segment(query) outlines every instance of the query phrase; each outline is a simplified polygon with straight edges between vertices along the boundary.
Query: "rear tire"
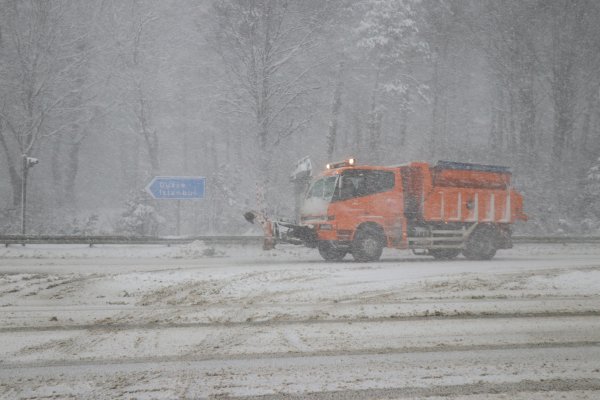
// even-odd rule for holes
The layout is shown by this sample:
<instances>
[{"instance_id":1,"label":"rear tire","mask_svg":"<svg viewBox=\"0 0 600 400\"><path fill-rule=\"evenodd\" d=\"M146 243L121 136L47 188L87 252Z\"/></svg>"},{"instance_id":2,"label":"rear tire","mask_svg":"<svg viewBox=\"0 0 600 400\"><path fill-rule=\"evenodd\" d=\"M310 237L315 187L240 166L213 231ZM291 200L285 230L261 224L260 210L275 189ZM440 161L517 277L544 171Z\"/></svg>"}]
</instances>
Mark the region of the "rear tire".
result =
<instances>
[{"instance_id":1,"label":"rear tire","mask_svg":"<svg viewBox=\"0 0 600 400\"><path fill-rule=\"evenodd\" d=\"M474 231L467 240L465 244L465 248L463 250L463 255L470 260L489 260L493 258L496 253L496 231L492 228L481 228Z\"/></svg>"},{"instance_id":2,"label":"rear tire","mask_svg":"<svg viewBox=\"0 0 600 400\"><path fill-rule=\"evenodd\" d=\"M360 229L359 229L355 236L352 246L352 254L355 260L361 262L379 261L384 247L385 238L381 230L374 226L366 226Z\"/></svg>"},{"instance_id":3,"label":"rear tire","mask_svg":"<svg viewBox=\"0 0 600 400\"><path fill-rule=\"evenodd\" d=\"M455 258L460 254L461 250L459 249L432 249L428 250L429 254L435 258L435 259L450 260Z\"/></svg>"},{"instance_id":4,"label":"rear tire","mask_svg":"<svg viewBox=\"0 0 600 400\"><path fill-rule=\"evenodd\" d=\"M318 245L318 249L319 253L324 260L329 261L339 261L343 259L347 253L347 251L342 249L336 248L331 242L327 241L319 241Z\"/></svg>"}]
</instances>

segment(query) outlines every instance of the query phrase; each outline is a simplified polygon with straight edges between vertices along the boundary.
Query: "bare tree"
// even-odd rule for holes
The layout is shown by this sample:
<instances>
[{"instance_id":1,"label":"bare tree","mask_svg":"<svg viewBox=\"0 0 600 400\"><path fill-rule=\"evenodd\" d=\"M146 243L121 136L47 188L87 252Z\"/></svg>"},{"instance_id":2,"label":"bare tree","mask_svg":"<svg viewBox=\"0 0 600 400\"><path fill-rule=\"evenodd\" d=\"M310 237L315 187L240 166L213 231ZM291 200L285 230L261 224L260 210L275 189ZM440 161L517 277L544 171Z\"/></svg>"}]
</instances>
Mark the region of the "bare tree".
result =
<instances>
[{"instance_id":1,"label":"bare tree","mask_svg":"<svg viewBox=\"0 0 600 400\"><path fill-rule=\"evenodd\" d=\"M551 21L550 28L550 40L549 63L551 72L550 77L550 82L554 112L554 122L552 142L552 153L556 161L563 161L566 149L574 145L572 138L576 121L577 89L577 69L581 63L579 45L585 38L587 26L584 22L584 16L589 6L588 1L554 1L547 5Z\"/></svg>"},{"instance_id":2,"label":"bare tree","mask_svg":"<svg viewBox=\"0 0 600 400\"><path fill-rule=\"evenodd\" d=\"M213 12L216 24L215 35L211 39L232 79L229 91L222 99L224 105L234 113L248 119L251 124L258 150L257 170L260 178L258 183L259 197L264 197L263 191L267 189L270 172L271 157L283 140L306 127L310 119L300 110L302 99L315 88L310 81L310 73L319 61L300 62L300 58L316 46L315 32L319 29L326 15L320 7L307 11L299 3L282 0L226 0L214 2Z\"/></svg>"},{"instance_id":3,"label":"bare tree","mask_svg":"<svg viewBox=\"0 0 600 400\"><path fill-rule=\"evenodd\" d=\"M6 60L0 72L1 95L0 100L0 146L6 156L13 195L13 205L20 203L21 169L21 158L38 153L42 140L65 132L71 124L77 123L82 116L80 111L87 106L83 101L71 102L87 89L82 81L73 82L71 76L79 71L89 56L89 51L84 51L73 43L77 40L68 34L77 22L67 19L66 3L59 3L30 0L3 0L1 6L4 13L0 16L2 30L1 57Z\"/></svg>"},{"instance_id":4,"label":"bare tree","mask_svg":"<svg viewBox=\"0 0 600 400\"><path fill-rule=\"evenodd\" d=\"M426 39L430 47L432 66L432 75L429 84L431 96L431 126L428 140L429 154L431 158L436 158L441 149L445 148L447 124L445 116L444 109L448 100L446 86L443 81L445 77L444 63L447 61L449 45L453 38L454 33L452 28L456 26L452 17L457 13L452 8L457 6L456 2L439 1L441 2L429 2L425 3L424 11L425 29Z\"/></svg>"},{"instance_id":5,"label":"bare tree","mask_svg":"<svg viewBox=\"0 0 600 400\"><path fill-rule=\"evenodd\" d=\"M327 158L331 160L335 149L339 120L340 111L342 103L342 93L344 81L343 74L344 76L344 61L340 60L336 73L337 77L331 107L331 113L327 136L326 138L327 146Z\"/></svg>"},{"instance_id":6,"label":"bare tree","mask_svg":"<svg viewBox=\"0 0 600 400\"><path fill-rule=\"evenodd\" d=\"M400 113L401 121L397 135L401 145L405 143L406 139L410 101L410 90L420 92L421 83L412 75L408 60L428 51L427 44L418 36L417 17L417 10L419 6L419 1L411 0L365 0L357 5L357 11L362 16L357 29L359 37L358 45L368 50L368 56L372 61L375 78L371 95L371 101L367 124L369 131L370 150L374 159L380 159L380 142L384 107L382 102L384 93L395 98L394 105L399 107L393 111Z\"/></svg>"},{"instance_id":7,"label":"bare tree","mask_svg":"<svg viewBox=\"0 0 600 400\"><path fill-rule=\"evenodd\" d=\"M134 144L122 157L127 165L124 169L124 174L134 175L139 167L135 161L139 146L149 166L148 175L158 175L160 170L160 140L155 115L158 94L156 88L157 82L158 64L156 42L159 25L161 21L156 2L146 2L137 0L117 1L108 1L106 9L110 12L105 15L104 28L112 38L114 48L109 56L114 65L109 70L114 95L117 99L118 113L118 131L125 135L132 134Z\"/></svg>"}]
</instances>

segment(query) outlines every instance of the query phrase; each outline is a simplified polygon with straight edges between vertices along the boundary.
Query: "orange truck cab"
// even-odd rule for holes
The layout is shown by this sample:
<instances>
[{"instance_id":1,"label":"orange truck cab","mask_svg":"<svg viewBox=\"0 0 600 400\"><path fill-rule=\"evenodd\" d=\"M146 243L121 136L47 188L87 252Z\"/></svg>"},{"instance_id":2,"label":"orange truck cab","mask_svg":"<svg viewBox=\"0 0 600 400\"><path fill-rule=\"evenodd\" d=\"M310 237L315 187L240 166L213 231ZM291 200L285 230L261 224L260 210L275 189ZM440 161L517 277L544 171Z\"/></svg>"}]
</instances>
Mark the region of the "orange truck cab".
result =
<instances>
[{"instance_id":1,"label":"orange truck cab","mask_svg":"<svg viewBox=\"0 0 600 400\"><path fill-rule=\"evenodd\" d=\"M395 166L358 166L353 158L339 163L328 164L326 169L309 187L300 211L300 224L273 221L272 226L273 242L288 242L317 247L322 257L327 260L341 260L350 252L356 261L374 261L379 259L384 247L411 249L416 253L442 259L454 258L461 253L469 259L491 259L498 250L512 247L510 226L517 220L528 220L523 211L523 198L510 186L511 174L507 168L499 166L441 161L434 166L424 162L416 162Z\"/></svg>"}]
</instances>

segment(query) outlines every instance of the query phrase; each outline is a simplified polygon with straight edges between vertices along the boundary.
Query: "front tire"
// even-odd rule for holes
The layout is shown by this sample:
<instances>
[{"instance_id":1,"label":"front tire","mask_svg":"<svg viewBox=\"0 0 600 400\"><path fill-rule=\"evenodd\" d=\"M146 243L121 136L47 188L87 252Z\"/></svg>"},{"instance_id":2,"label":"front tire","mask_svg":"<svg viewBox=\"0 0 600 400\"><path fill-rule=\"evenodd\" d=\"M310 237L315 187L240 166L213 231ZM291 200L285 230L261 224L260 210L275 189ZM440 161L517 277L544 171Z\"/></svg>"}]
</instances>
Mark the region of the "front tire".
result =
<instances>
[{"instance_id":1,"label":"front tire","mask_svg":"<svg viewBox=\"0 0 600 400\"><path fill-rule=\"evenodd\" d=\"M496 253L496 231L490 228L485 228L474 231L468 239L463 250L463 255L470 260L489 260L493 258Z\"/></svg>"},{"instance_id":2,"label":"front tire","mask_svg":"<svg viewBox=\"0 0 600 400\"><path fill-rule=\"evenodd\" d=\"M356 234L352 246L352 255L356 261L363 262L378 261L382 254L385 239L382 232L378 229L372 226L368 226L359 230Z\"/></svg>"},{"instance_id":3,"label":"front tire","mask_svg":"<svg viewBox=\"0 0 600 400\"><path fill-rule=\"evenodd\" d=\"M324 260L329 261L339 261L343 259L347 253L347 251L335 247L335 245L328 241L319 241L318 245L318 249L319 253Z\"/></svg>"}]
</instances>

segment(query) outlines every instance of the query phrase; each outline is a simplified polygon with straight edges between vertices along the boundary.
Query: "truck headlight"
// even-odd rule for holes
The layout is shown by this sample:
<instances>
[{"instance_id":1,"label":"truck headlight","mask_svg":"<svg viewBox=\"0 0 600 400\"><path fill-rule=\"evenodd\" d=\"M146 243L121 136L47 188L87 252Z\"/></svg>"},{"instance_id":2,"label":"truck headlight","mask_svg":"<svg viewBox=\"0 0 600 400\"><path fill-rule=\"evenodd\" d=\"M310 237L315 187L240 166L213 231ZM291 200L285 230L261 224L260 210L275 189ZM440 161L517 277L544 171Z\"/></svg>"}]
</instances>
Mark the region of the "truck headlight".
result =
<instances>
[{"instance_id":1,"label":"truck headlight","mask_svg":"<svg viewBox=\"0 0 600 400\"><path fill-rule=\"evenodd\" d=\"M320 230L332 230L333 228L331 224L322 224L319 226Z\"/></svg>"}]
</instances>

